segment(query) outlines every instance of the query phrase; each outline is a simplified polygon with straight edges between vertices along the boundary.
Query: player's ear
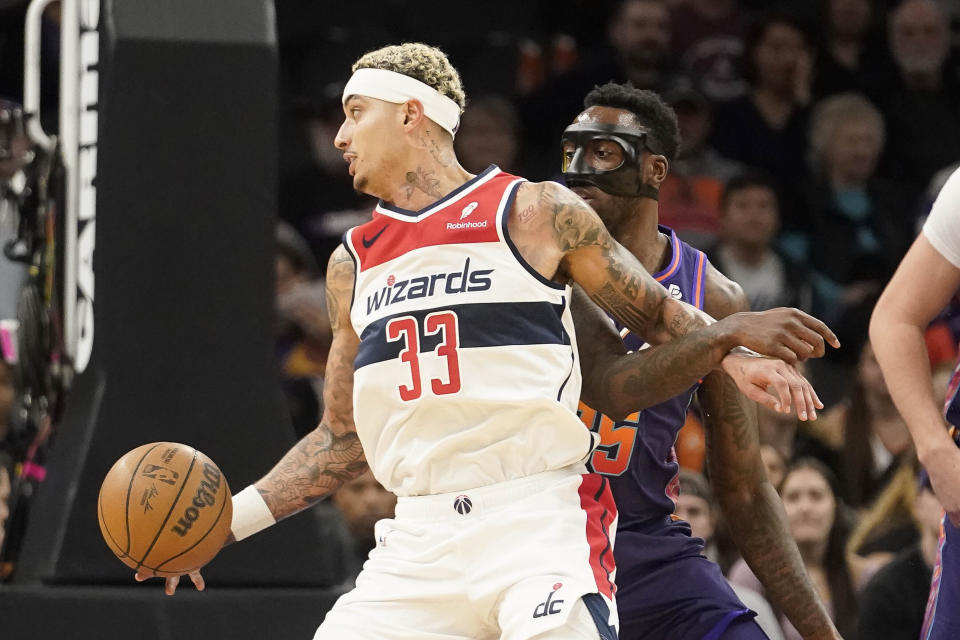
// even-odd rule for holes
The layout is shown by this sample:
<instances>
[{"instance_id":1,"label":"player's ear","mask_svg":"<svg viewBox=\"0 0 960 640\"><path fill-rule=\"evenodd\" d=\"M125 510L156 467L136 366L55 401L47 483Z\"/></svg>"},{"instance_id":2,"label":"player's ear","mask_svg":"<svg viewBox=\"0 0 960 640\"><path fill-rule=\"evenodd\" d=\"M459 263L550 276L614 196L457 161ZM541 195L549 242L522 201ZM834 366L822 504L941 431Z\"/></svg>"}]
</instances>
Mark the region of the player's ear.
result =
<instances>
[{"instance_id":1,"label":"player's ear","mask_svg":"<svg viewBox=\"0 0 960 640\"><path fill-rule=\"evenodd\" d=\"M420 123L425 116L422 104L417 100L409 100L401 105L401 113L403 117L403 126L405 131L411 131Z\"/></svg>"},{"instance_id":2,"label":"player's ear","mask_svg":"<svg viewBox=\"0 0 960 640\"><path fill-rule=\"evenodd\" d=\"M669 164L665 156L656 154L649 154L644 163L644 182L658 188L666 178Z\"/></svg>"}]
</instances>

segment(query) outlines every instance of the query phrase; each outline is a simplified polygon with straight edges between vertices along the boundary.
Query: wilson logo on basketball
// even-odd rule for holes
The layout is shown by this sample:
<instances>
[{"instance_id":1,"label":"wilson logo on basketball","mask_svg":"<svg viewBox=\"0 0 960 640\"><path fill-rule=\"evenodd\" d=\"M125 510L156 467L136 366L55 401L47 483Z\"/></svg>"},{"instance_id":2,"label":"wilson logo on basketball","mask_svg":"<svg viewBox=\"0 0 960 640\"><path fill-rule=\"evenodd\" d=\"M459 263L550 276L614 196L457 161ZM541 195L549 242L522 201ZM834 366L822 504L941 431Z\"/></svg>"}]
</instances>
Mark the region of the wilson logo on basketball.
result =
<instances>
[{"instance_id":1,"label":"wilson logo on basketball","mask_svg":"<svg viewBox=\"0 0 960 640\"><path fill-rule=\"evenodd\" d=\"M191 505L186 508L176 524L170 530L182 537L186 536L193 524L198 518L200 514L200 509L214 505L216 501L216 495L221 485L221 472L215 466L208 463L204 463L203 479L200 483L194 496Z\"/></svg>"}]
</instances>

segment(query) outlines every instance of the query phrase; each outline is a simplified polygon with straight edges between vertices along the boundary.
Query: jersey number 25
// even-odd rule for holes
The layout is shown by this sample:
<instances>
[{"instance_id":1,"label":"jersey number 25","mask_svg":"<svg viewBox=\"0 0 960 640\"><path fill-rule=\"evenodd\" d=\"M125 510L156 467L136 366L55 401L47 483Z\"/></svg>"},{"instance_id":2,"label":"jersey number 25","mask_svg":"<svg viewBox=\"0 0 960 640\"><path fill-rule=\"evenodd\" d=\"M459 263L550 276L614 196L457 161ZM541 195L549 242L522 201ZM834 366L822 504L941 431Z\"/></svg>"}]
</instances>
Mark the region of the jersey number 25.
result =
<instances>
[{"instance_id":1,"label":"jersey number 25","mask_svg":"<svg viewBox=\"0 0 960 640\"><path fill-rule=\"evenodd\" d=\"M615 422L610 418L580 402L578 412L579 416L585 425L592 431L599 434L601 442L590 457L588 465L591 471L605 475L616 476L622 475L627 469L631 460L638 429L637 421L639 417L638 413L631 414L625 421Z\"/></svg>"}]
</instances>

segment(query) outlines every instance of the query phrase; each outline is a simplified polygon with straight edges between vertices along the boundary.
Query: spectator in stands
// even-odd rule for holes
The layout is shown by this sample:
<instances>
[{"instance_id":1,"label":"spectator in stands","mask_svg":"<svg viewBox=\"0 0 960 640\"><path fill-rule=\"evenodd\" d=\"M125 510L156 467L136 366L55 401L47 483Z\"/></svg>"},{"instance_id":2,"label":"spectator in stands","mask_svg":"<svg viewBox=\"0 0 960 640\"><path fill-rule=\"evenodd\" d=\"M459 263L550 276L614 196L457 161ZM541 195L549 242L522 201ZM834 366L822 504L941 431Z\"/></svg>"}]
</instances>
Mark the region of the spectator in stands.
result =
<instances>
[{"instance_id":1,"label":"spectator in stands","mask_svg":"<svg viewBox=\"0 0 960 640\"><path fill-rule=\"evenodd\" d=\"M857 615L857 602L854 573L845 556L845 550L850 524L838 494L836 479L830 470L817 460L801 459L794 463L788 470L781 486L781 494L792 531L810 576L841 635L846 638L855 638ZM729 576L732 583L739 584L763 593L762 585L755 577L742 559L731 568ZM798 640L802 637L785 618L780 618L786 640Z\"/></svg>"},{"instance_id":2,"label":"spectator in stands","mask_svg":"<svg viewBox=\"0 0 960 640\"><path fill-rule=\"evenodd\" d=\"M707 251L711 263L724 274L739 284L749 299L751 310L760 311L781 306L791 306L810 310L811 297L807 271L789 260L774 248L773 243L779 227L779 203L773 183L761 175L743 175L728 182L722 196L719 241Z\"/></svg>"},{"instance_id":3,"label":"spectator in stands","mask_svg":"<svg viewBox=\"0 0 960 640\"><path fill-rule=\"evenodd\" d=\"M342 152L334 146L333 141L343 119L341 99L342 84L334 83L302 90L303 96L298 99L291 125L296 132L296 139L302 143L296 147L288 145L280 156L281 164L278 195L278 211L280 218L290 224L306 237L315 255L323 264L340 242L344 231L367 220L374 205L373 200L353 190L352 179L345 170Z\"/></svg>"},{"instance_id":4,"label":"spectator in stands","mask_svg":"<svg viewBox=\"0 0 960 640\"><path fill-rule=\"evenodd\" d=\"M742 95L748 87L741 74L741 58L743 51L743 37L747 27L747 17L741 9L739 0L691 0L673 9L672 51L675 57L681 61L683 69L695 79L704 93L711 101L720 102L732 100Z\"/></svg>"},{"instance_id":5,"label":"spectator in stands","mask_svg":"<svg viewBox=\"0 0 960 640\"><path fill-rule=\"evenodd\" d=\"M818 104L811 121L811 154L814 176L807 192L807 218L801 221L794 220L785 233L782 243L792 257L806 263L812 272L814 297L812 312L825 319L848 346L860 344L864 338L870 311L883 285L892 273L912 236L909 209L902 192L893 185L875 176L877 162L885 140L884 121L877 109L861 95L848 93L835 95ZM836 366L845 374L858 350L846 349L844 354L834 354L817 368Z\"/></svg>"},{"instance_id":6,"label":"spectator in stands","mask_svg":"<svg viewBox=\"0 0 960 640\"><path fill-rule=\"evenodd\" d=\"M690 524L692 537L704 539L703 555L708 559L715 562L719 560L716 545L714 541L718 514L709 483L702 474L681 468L679 476L680 492L677 502L676 516ZM782 640L782 635L778 621L769 603L758 593L745 587L731 584L740 600L757 613L757 623L771 640Z\"/></svg>"},{"instance_id":7,"label":"spectator in stands","mask_svg":"<svg viewBox=\"0 0 960 640\"><path fill-rule=\"evenodd\" d=\"M890 395L869 341L862 347L849 406L846 417L841 474L843 495L848 505L855 508L866 507L884 489L901 465L909 459L911 447L911 438L906 425L896 408Z\"/></svg>"},{"instance_id":8,"label":"spectator in stands","mask_svg":"<svg viewBox=\"0 0 960 640\"><path fill-rule=\"evenodd\" d=\"M703 555L716 563L717 557L715 546L712 542L716 524L716 509L711 489L708 481L704 475L700 473L681 468L679 474L680 493L676 505L676 516L690 524L692 536L704 539L704 548Z\"/></svg>"},{"instance_id":9,"label":"spectator in stands","mask_svg":"<svg viewBox=\"0 0 960 640\"><path fill-rule=\"evenodd\" d=\"M552 175L557 171L556 152L556 134L568 125L571 117L583 109L582 99L593 87L606 81L631 82L637 87L662 92L675 75L674 63L670 55L671 20L669 8L665 0L620 0L611 15L607 30L607 45L592 55L585 55L580 62L568 72L555 77L545 84L542 90L526 102L524 109L524 129L530 137L529 141L541 166L533 169L535 178L538 168L540 175Z\"/></svg>"},{"instance_id":10,"label":"spectator in stands","mask_svg":"<svg viewBox=\"0 0 960 640\"><path fill-rule=\"evenodd\" d=\"M778 449L768 443L761 445L761 455L768 478L772 486L779 489L786 471L786 462L784 457Z\"/></svg>"},{"instance_id":11,"label":"spectator in stands","mask_svg":"<svg viewBox=\"0 0 960 640\"><path fill-rule=\"evenodd\" d=\"M7 519L10 513L9 507L9 503L12 487L13 460L10 455L0 449L0 557L2 557L6 528ZM2 571L0 568L0 582L3 578Z\"/></svg>"},{"instance_id":12,"label":"spectator in stands","mask_svg":"<svg viewBox=\"0 0 960 640\"><path fill-rule=\"evenodd\" d=\"M281 382L296 435L300 437L315 428L322 411L322 391L326 357L332 339L326 310L324 285L318 278L318 268L311 251L304 240L288 225L281 223L277 226L276 245L276 304L278 321L277 338L277 354L279 359Z\"/></svg>"},{"instance_id":13,"label":"spectator in stands","mask_svg":"<svg viewBox=\"0 0 960 640\"><path fill-rule=\"evenodd\" d=\"M6 444L10 435L10 425L16 394L14 383L14 371L12 366L0 356L0 449Z\"/></svg>"},{"instance_id":14,"label":"spectator in stands","mask_svg":"<svg viewBox=\"0 0 960 640\"><path fill-rule=\"evenodd\" d=\"M897 74L878 96L878 102L887 122L889 137L882 168L885 176L905 182L912 198L918 197L936 172L960 159L960 82L955 74L949 72L946 63L950 45L948 17L935 0L904 0L891 11L888 21L889 40Z\"/></svg>"},{"instance_id":15,"label":"spectator in stands","mask_svg":"<svg viewBox=\"0 0 960 640\"><path fill-rule=\"evenodd\" d=\"M769 474L776 474L778 478L776 483L771 475L771 484L779 488L786 466L793 460L804 458L812 458L824 464L835 476L839 474L840 454L843 444L844 423L847 411L844 405L836 405L818 413L818 418L814 421L799 422L793 417L758 406L758 422L760 441L763 445L761 451L766 462L768 456L780 456L783 466L779 468L775 462L766 465ZM805 375L809 375L809 363L798 363L798 369ZM770 454L762 453L768 448L772 450ZM818 394L823 395L824 389L818 389Z\"/></svg>"},{"instance_id":16,"label":"spectator in stands","mask_svg":"<svg viewBox=\"0 0 960 640\"><path fill-rule=\"evenodd\" d=\"M455 148L459 162L468 171L478 175L492 163L510 173L518 173L522 141L519 115L514 105L504 97L492 94L471 99L469 107L462 116L455 140Z\"/></svg>"},{"instance_id":17,"label":"spectator in stands","mask_svg":"<svg viewBox=\"0 0 960 640\"><path fill-rule=\"evenodd\" d=\"M917 497L917 474L919 466L915 457L911 455L909 463L902 464L883 490L862 514L848 541L848 553L861 557L875 569L881 567L891 560L898 552L919 541L919 532L914 516L914 504Z\"/></svg>"},{"instance_id":18,"label":"spectator in stands","mask_svg":"<svg viewBox=\"0 0 960 640\"><path fill-rule=\"evenodd\" d=\"M822 24L818 30L821 38L818 43L812 90L813 96L817 99L834 94L853 91L874 96L880 88L889 59L885 45L873 28L874 0L822 0L819 15Z\"/></svg>"},{"instance_id":19,"label":"spectator in stands","mask_svg":"<svg viewBox=\"0 0 960 640\"><path fill-rule=\"evenodd\" d=\"M913 516L920 533L919 541L908 546L901 551L867 583L861 597L861 614L858 628L859 638L883 638L887 640L914 640L920 636L932 575L932 568L936 559L940 526L943 512L942 506L930 487L928 479L921 473L920 489L916 490L913 502Z\"/></svg>"},{"instance_id":20,"label":"spectator in stands","mask_svg":"<svg viewBox=\"0 0 960 640\"><path fill-rule=\"evenodd\" d=\"M395 495L382 487L369 471L342 486L331 498L333 504L340 513L349 532L349 539L346 546L348 583L352 585L370 551L378 544L388 544L389 531L381 531L379 540L375 532L375 525L380 520L393 517L397 499Z\"/></svg>"},{"instance_id":21,"label":"spectator in stands","mask_svg":"<svg viewBox=\"0 0 960 640\"><path fill-rule=\"evenodd\" d=\"M713 144L722 155L769 174L776 181L783 203L794 203L799 196L798 181L807 174L804 156L806 150L807 104L810 98L811 49L806 34L796 21L784 15L773 15L765 18L753 26L746 36L743 56L744 74L749 84L747 95L718 107L713 132Z\"/></svg>"},{"instance_id":22,"label":"spectator in stands","mask_svg":"<svg viewBox=\"0 0 960 640\"><path fill-rule=\"evenodd\" d=\"M724 184L743 170L741 165L723 157L707 143L713 123L710 104L689 78L677 78L664 94L664 99L676 112L681 138L680 148L660 189L660 223L676 230L682 239L696 246L705 246L713 242L719 229L719 210Z\"/></svg>"}]
</instances>

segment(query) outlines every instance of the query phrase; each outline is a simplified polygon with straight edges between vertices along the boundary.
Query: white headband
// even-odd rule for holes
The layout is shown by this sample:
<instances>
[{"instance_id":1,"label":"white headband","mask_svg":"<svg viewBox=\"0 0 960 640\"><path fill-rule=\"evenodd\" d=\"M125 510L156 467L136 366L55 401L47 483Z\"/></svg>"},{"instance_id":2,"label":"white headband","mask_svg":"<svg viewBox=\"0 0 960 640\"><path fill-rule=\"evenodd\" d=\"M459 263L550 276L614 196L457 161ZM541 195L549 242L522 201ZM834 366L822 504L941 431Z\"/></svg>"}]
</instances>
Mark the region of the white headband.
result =
<instances>
[{"instance_id":1,"label":"white headband","mask_svg":"<svg viewBox=\"0 0 960 640\"><path fill-rule=\"evenodd\" d=\"M342 99L344 105L350 95L358 95L377 99L393 103L403 103L412 99L420 101L423 106L425 115L454 136L458 127L461 111L458 104L426 84L406 75L384 69L362 68L354 72L344 89Z\"/></svg>"}]
</instances>

